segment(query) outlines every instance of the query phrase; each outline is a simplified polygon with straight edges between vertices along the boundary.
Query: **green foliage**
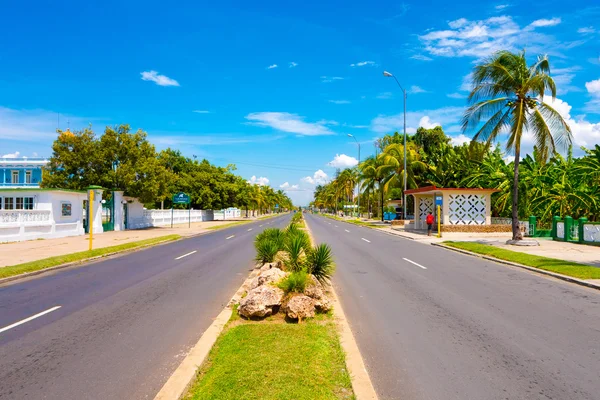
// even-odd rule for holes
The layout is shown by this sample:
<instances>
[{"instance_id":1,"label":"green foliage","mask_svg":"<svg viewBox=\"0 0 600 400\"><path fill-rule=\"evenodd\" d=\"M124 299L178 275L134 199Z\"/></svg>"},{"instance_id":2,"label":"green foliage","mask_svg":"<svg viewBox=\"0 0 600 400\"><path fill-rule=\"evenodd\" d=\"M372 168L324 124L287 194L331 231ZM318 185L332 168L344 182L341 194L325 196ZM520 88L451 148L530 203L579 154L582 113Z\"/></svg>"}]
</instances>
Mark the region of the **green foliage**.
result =
<instances>
[{"instance_id":1,"label":"green foliage","mask_svg":"<svg viewBox=\"0 0 600 400\"><path fill-rule=\"evenodd\" d=\"M308 272L316 277L321 282L329 281L335 270L335 264L334 264L330 246L326 244L320 244L309 251L307 257L306 264Z\"/></svg>"},{"instance_id":2,"label":"green foliage","mask_svg":"<svg viewBox=\"0 0 600 400\"><path fill-rule=\"evenodd\" d=\"M281 289L287 294L292 292L299 293L303 293L305 289L306 285L308 281L308 275L305 271L301 270L299 271L295 271L280 281L277 286Z\"/></svg>"},{"instance_id":3,"label":"green foliage","mask_svg":"<svg viewBox=\"0 0 600 400\"><path fill-rule=\"evenodd\" d=\"M255 241L255 246L257 253L255 260L258 262L265 263L274 262L275 257L279 250L279 243L276 241L267 237L260 240Z\"/></svg>"},{"instance_id":4,"label":"green foliage","mask_svg":"<svg viewBox=\"0 0 600 400\"><path fill-rule=\"evenodd\" d=\"M255 244L267 240L273 241L277 244L278 250L283 250L285 242L286 236L285 232L277 228L268 228L256 236L255 240Z\"/></svg>"},{"instance_id":5,"label":"green foliage","mask_svg":"<svg viewBox=\"0 0 600 400\"><path fill-rule=\"evenodd\" d=\"M288 254L288 259L286 263L288 270L292 271L300 271L303 266L303 262L305 251L306 246L307 248L307 237L300 234L292 235L286 242L285 250Z\"/></svg>"}]
</instances>

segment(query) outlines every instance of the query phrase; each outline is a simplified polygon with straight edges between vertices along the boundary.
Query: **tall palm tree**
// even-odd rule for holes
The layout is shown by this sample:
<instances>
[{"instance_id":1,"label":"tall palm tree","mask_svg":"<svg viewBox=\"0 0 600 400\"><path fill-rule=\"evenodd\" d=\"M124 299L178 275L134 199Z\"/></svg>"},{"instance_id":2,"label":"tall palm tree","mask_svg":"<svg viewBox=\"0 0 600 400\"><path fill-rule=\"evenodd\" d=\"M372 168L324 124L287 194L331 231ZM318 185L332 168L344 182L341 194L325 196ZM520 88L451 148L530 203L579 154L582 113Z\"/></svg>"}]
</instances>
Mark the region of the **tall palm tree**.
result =
<instances>
[{"instance_id":1,"label":"tall palm tree","mask_svg":"<svg viewBox=\"0 0 600 400\"><path fill-rule=\"evenodd\" d=\"M512 222L513 240L522 240L522 235L519 228L518 202L519 166L522 136L527 132L531 133L538 149L545 158L556 151L556 146L567 147L571 144L571 130L559 113L544 101L544 96L548 90L554 100L556 96L556 85L550 74L550 65L547 56L539 56L536 62L528 67L525 52L515 53L500 50L482 64L476 66L472 74L473 88L468 98L470 105L463 116L462 131L466 132L473 129L478 129L472 140L485 142L490 145L497 140L500 134L508 133L505 149L515 154L512 199Z\"/></svg>"},{"instance_id":2,"label":"tall palm tree","mask_svg":"<svg viewBox=\"0 0 600 400\"><path fill-rule=\"evenodd\" d=\"M360 164L359 169L362 175L363 182L368 188L369 184L374 189L376 184L380 192L381 221L384 221L383 208L384 210L384 181L389 175L389 166L383 162L383 158L375 156L376 157L368 157L365 161Z\"/></svg>"},{"instance_id":3,"label":"tall palm tree","mask_svg":"<svg viewBox=\"0 0 600 400\"><path fill-rule=\"evenodd\" d=\"M394 143L387 146L378 156L387 167L388 176L384 180L386 192L392 187L404 187L404 146L398 143ZM409 188L418 188L417 177L428 170L428 166L422 161L415 143L409 143L407 146L406 156L407 160L406 165L406 186ZM405 199L404 192L402 198Z\"/></svg>"}]
</instances>

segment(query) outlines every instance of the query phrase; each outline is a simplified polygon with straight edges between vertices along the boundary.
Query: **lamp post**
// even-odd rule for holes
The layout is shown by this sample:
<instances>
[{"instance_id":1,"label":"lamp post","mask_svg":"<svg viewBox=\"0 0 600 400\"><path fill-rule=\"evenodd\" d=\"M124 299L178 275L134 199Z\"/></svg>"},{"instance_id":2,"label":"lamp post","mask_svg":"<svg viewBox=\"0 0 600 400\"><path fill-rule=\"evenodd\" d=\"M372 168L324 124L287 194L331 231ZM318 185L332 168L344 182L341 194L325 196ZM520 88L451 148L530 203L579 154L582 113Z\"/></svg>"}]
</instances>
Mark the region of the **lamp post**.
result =
<instances>
[{"instance_id":1,"label":"lamp post","mask_svg":"<svg viewBox=\"0 0 600 400\"><path fill-rule=\"evenodd\" d=\"M388 71L383 72L384 77L392 77L396 82L400 88L403 93L404 117L404 146L403 144L404 150L404 177L403 206L403 219L406 220L406 195L405 193L407 189L407 157L406 142L407 138L406 131L406 100L407 96L406 91L400 84L396 77Z\"/></svg>"},{"instance_id":2,"label":"lamp post","mask_svg":"<svg viewBox=\"0 0 600 400\"><path fill-rule=\"evenodd\" d=\"M358 147L358 164L360 164L360 144L356 138L356 137L351 134L347 134L347 136L352 138L355 140ZM358 206L358 216L360 220L360 177L359 175L358 188L358 203L357 208Z\"/></svg>"}]
</instances>

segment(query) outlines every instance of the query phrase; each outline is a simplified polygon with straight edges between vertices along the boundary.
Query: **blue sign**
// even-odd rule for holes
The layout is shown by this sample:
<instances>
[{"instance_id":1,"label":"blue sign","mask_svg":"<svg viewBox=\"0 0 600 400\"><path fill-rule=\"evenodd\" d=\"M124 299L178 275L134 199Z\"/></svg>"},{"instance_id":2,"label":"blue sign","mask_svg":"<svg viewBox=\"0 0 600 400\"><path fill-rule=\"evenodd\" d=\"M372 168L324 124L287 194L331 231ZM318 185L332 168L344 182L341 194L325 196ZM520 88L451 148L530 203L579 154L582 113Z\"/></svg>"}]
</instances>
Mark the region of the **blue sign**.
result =
<instances>
[{"instance_id":1,"label":"blue sign","mask_svg":"<svg viewBox=\"0 0 600 400\"><path fill-rule=\"evenodd\" d=\"M435 206L442 206L443 204L443 196L441 195L435 195Z\"/></svg>"},{"instance_id":2,"label":"blue sign","mask_svg":"<svg viewBox=\"0 0 600 400\"><path fill-rule=\"evenodd\" d=\"M279 208L279 204L277 204L276 203L275 208Z\"/></svg>"}]
</instances>

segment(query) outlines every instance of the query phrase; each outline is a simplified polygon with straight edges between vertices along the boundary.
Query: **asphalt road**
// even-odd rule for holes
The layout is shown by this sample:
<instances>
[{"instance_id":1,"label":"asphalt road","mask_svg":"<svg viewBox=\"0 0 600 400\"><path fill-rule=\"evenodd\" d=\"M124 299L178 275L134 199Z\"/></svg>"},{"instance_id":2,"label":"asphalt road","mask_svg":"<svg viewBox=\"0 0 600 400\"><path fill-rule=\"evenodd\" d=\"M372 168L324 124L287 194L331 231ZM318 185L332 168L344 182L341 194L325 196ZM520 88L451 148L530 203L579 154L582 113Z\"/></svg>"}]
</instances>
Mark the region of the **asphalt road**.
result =
<instances>
[{"instance_id":1,"label":"asphalt road","mask_svg":"<svg viewBox=\"0 0 600 400\"><path fill-rule=\"evenodd\" d=\"M285 227L291 216L285 215L213 232L208 234L128 254L123 256L39 276L35 278L0 286L0 399L152 399L185 356L249 274L254 255L253 240L257 233L268 227ZM45 311L44 315L2 332L6 327Z\"/></svg>"},{"instance_id":2,"label":"asphalt road","mask_svg":"<svg viewBox=\"0 0 600 400\"><path fill-rule=\"evenodd\" d=\"M331 244L338 268L333 281L380 399L425 400L463 400L528 399L585 400L600 399L600 292L503 265L350 224L310 215L306 218L317 241Z\"/></svg>"}]
</instances>

